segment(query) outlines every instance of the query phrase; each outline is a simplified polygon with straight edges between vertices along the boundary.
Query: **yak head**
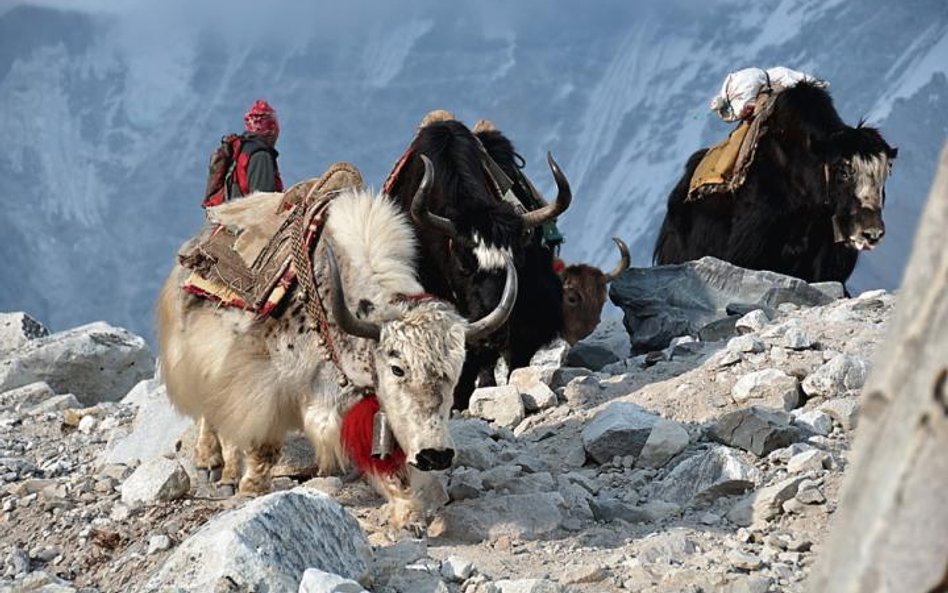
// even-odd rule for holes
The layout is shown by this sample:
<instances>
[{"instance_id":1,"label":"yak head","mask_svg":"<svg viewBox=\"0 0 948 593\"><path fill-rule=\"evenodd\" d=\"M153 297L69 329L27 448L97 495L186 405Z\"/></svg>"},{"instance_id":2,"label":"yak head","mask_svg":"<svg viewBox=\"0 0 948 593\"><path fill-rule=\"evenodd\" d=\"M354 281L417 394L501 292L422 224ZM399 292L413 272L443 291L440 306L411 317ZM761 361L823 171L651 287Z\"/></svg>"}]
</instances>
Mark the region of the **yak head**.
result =
<instances>
[{"instance_id":1,"label":"yak head","mask_svg":"<svg viewBox=\"0 0 948 593\"><path fill-rule=\"evenodd\" d=\"M517 276L513 263L508 260L506 266L506 281L500 301L485 317L469 323L449 304L429 296L400 298L367 311L359 311L363 319L352 313L346 305L345 290L336 259L330 247L327 252L333 286L332 313L337 327L348 334L374 341L372 366L375 374L375 387L380 409L386 416L394 438L405 453L407 462L422 471L443 470L450 466L454 456L453 444L448 429L454 389L458 381L465 356L465 342L479 340L505 323L513 308L517 292Z\"/></svg>"},{"instance_id":2,"label":"yak head","mask_svg":"<svg viewBox=\"0 0 948 593\"><path fill-rule=\"evenodd\" d=\"M880 242L885 232L882 213L885 202L885 185L898 149L889 146L875 128L860 125L854 128L848 127L831 134L821 147L824 160L824 175L827 188L827 197L834 210L833 223L836 241L843 243L856 250L870 250Z\"/></svg>"},{"instance_id":3,"label":"yak head","mask_svg":"<svg viewBox=\"0 0 948 593\"><path fill-rule=\"evenodd\" d=\"M613 238L620 252L620 262L613 271L606 273L598 268L584 264L576 264L566 267L560 274L563 286L563 325L562 336L569 344L573 345L593 332L600 322L602 309L606 301L608 284L630 266L630 255L626 245L620 238Z\"/></svg>"}]
</instances>

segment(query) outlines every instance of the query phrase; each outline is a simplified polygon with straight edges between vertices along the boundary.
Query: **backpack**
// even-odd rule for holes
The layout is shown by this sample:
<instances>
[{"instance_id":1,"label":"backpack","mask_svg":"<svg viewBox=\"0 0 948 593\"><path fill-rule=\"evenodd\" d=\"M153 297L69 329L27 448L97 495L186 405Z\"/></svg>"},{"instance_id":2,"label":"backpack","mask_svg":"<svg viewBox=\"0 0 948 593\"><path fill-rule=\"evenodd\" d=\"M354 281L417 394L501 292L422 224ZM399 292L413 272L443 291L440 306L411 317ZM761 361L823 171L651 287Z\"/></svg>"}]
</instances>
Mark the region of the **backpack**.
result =
<instances>
[{"instance_id":1,"label":"backpack","mask_svg":"<svg viewBox=\"0 0 948 593\"><path fill-rule=\"evenodd\" d=\"M211 155L209 162L206 188L202 207L206 208L219 205L227 201L227 181L241 152L243 140L241 136L233 134L222 137L219 147Z\"/></svg>"}]
</instances>

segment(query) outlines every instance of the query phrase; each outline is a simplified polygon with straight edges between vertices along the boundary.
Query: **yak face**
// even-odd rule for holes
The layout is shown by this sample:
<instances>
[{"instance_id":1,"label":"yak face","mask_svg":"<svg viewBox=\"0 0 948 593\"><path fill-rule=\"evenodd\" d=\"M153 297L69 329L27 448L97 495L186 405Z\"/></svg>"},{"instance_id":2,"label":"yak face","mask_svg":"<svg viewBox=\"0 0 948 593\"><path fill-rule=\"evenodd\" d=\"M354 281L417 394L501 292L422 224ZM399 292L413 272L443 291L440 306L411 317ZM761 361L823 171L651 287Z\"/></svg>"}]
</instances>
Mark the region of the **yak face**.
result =
<instances>
[{"instance_id":1,"label":"yak face","mask_svg":"<svg viewBox=\"0 0 948 593\"><path fill-rule=\"evenodd\" d=\"M890 173L893 162L897 155L897 149L890 147L875 129L867 127L849 128L833 135L834 157L828 165L828 179L830 198L835 205L834 215L836 238L856 250L870 250L879 243L885 232L882 213L885 201L885 183Z\"/></svg>"},{"instance_id":2,"label":"yak face","mask_svg":"<svg viewBox=\"0 0 948 593\"><path fill-rule=\"evenodd\" d=\"M606 300L608 279L604 273L597 268L583 264L568 266L561 275L563 286L563 312L564 324L562 337L572 345L592 333L600 322L601 312Z\"/></svg>"},{"instance_id":3,"label":"yak face","mask_svg":"<svg viewBox=\"0 0 948 593\"><path fill-rule=\"evenodd\" d=\"M447 428L453 401L453 390L458 381L465 356L465 331L468 324L450 306L432 299L395 306L398 313L392 320L382 323L375 355L376 387L381 410L385 412L395 438L406 454L408 462L423 471L448 469L454 457L453 443Z\"/></svg>"}]
</instances>

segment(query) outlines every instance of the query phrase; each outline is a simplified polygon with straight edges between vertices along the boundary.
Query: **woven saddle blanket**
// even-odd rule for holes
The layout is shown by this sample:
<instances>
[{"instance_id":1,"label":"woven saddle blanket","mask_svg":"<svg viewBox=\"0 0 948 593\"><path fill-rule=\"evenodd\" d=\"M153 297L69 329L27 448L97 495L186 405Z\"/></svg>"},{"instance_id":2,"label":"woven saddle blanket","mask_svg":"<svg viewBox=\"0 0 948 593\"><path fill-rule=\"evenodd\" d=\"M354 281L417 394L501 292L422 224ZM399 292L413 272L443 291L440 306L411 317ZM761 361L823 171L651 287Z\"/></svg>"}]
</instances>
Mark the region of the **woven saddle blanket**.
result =
<instances>
[{"instance_id":1,"label":"woven saddle blanket","mask_svg":"<svg viewBox=\"0 0 948 593\"><path fill-rule=\"evenodd\" d=\"M225 306L251 311L258 317L264 317L275 310L294 287L298 272L294 264L294 251L302 249L311 251L321 232L328 206L333 198L347 188L362 188L362 175L354 165L340 162L333 165L320 177L297 183L284 193L262 193L207 209L207 222L200 233L182 247L178 254L178 262L190 271L182 289Z\"/></svg>"},{"instance_id":2,"label":"woven saddle blanket","mask_svg":"<svg viewBox=\"0 0 948 593\"><path fill-rule=\"evenodd\" d=\"M753 163L759 141L767 132L769 119L773 112L774 98L779 91L776 87L773 93L761 94L757 99L754 118L749 122L745 121L732 131L726 139L708 150L693 173L686 202L697 201L710 194L734 192L742 186L745 181L749 167Z\"/></svg>"}]
</instances>

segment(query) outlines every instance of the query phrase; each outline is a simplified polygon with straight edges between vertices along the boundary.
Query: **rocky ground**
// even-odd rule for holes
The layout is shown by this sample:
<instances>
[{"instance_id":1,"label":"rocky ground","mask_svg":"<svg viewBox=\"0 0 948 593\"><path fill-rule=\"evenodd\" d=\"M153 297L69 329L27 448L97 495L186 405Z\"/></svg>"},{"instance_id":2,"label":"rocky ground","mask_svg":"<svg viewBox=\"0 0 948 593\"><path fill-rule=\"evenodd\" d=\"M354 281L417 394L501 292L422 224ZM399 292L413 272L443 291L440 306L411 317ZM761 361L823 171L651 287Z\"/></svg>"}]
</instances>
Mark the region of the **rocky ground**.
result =
<instances>
[{"instance_id":1,"label":"rocky ground","mask_svg":"<svg viewBox=\"0 0 948 593\"><path fill-rule=\"evenodd\" d=\"M25 314L0 314L0 591L333 591L506 593L571 591L700 592L760 593L800 591L832 519L859 411L859 392L894 305L893 295L873 292L811 306L793 305L793 297L733 311L723 329L693 331L664 348L629 357L629 338L620 325L608 322L578 347L554 346L536 358L534 366L514 372L510 385L477 390L470 411L451 422L458 455L454 467L440 476L446 504L423 540L387 528L381 499L362 481L347 476L311 478L306 442L293 438L271 495L254 500L223 496L195 471L189 459L193 428L169 408L143 340L102 323L52 335Z\"/></svg>"}]
</instances>

